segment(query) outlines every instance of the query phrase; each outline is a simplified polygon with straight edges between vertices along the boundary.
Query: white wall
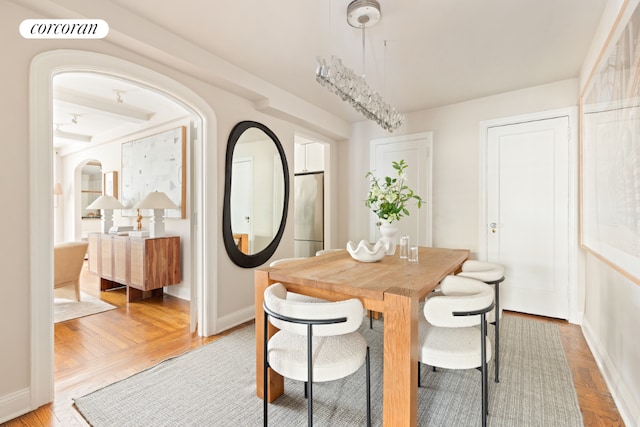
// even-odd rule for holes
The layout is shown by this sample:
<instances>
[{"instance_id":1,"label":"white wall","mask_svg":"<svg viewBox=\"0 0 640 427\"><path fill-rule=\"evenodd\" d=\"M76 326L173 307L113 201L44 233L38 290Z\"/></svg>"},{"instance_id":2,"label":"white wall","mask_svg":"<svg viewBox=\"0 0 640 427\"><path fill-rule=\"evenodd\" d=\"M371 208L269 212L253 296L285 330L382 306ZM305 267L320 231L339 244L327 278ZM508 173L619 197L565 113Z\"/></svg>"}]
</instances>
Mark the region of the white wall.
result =
<instances>
[{"instance_id":1,"label":"white wall","mask_svg":"<svg viewBox=\"0 0 640 427\"><path fill-rule=\"evenodd\" d=\"M24 19L39 18L39 14L12 2L0 1L0 36L6 65L0 68L0 80L3 96L12 101L0 103L0 127L4 131L3 155L0 161L2 176L0 190L5 200L10 200L11 209L3 209L0 218L5 226L1 247L0 266L3 276L0 286L3 296L0 300L0 340L3 350L0 354L0 421L4 421L27 411L42 403L39 390L34 396L32 377L37 378L38 373L32 370L30 259L31 248L30 239L38 246L52 244L54 215L45 215L51 223L42 229L50 230L51 236L39 235L30 229L30 102L30 67L33 59L40 53L60 49L72 49L101 53L126 60L167 76L200 96L216 114L209 120L215 122L215 133L207 135L206 150L214 152L218 162L202 172L203 178L208 184L207 194L213 194L212 205L216 214L222 211L224 183L224 164L227 138L234 125L240 121L251 120L262 122L278 136L289 158L293 160L293 141L295 132L317 136L316 131L280 119L259 110L254 103L216 87L186 72L195 71L187 66L184 72L163 64L130 49L137 47L130 44L122 47L107 40L25 40L16 29ZM217 288L206 289L208 293L216 292L213 297L217 301L216 324L218 331L253 318L253 270L239 268L228 259L219 235L221 228L218 217L212 214L209 218L200 218L213 243L206 262L216 266L211 277L206 278L208 283L217 284ZM293 256L293 229L289 221L275 257ZM158 48L148 50L152 54L183 41L153 39ZM209 76L217 70L208 66L209 59L198 52L198 66L208 70L199 75ZM52 188L36 188L36 197L53 202ZM53 158L50 142L45 139L37 141L39 150L45 150ZM181 50L178 54L190 55L193 51ZM49 283L40 283L49 293ZM110 160L105 160L105 168L111 168ZM300 105L294 101L280 104ZM288 213L292 217L292 205ZM114 22L122 18L114 17Z\"/></svg>"},{"instance_id":2,"label":"white wall","mask_svg":"<svg viewBox=\"0 0 640 427\"><path fill-rule=\"evenodd\" d=\"M479 235L480 122L487 120L567 107L578 105L578 79L564 81L409 114L403 133L410 134L433 130L433 246L470 249L474 253L478 251ZM352 133L348 144L339 146L340 175L348 177L340 192L339 217L349 219L339 227L339 243L368 237L368 211L364 205L369 181L364 177L369 167L369 140L389 136L376 125L370 122L362 122L352 127Z\"/></svg>"},{"instance_id":3,"label":"white wall","mask_svg":"<svg viewBox=\"0 0 640 427\"><path fill-rule=\"evenodd\" d=\"M581 274L585 282L585 307L583 323L583 331L592 352L603 374L624 421L627 426L640 426L640 342L638 328L640 324L640 282L630 280L590 253L583 253L584 263L584 270ZM585 88L592 70L608 37L614 29L614 24L620 12L627 14L635 9L639 1L610 0L604 13L597 33L595 36L581 72L581 93ZM627 9L621 9L627 2Z\"/></svg>"},{"instance_id":4,"label":"white wall","mask_svg":"<svg viewBox=\"0 0 640 427\"><path fill-rule=\"evenodd\" d=\"M0 282L0 340L3 349L0 353L0 418L13 410L19 410L16 403L29 398L30 359L29 246L30 231L29 226L29 137L28 130L29 92L28 79L29 61L27 52L22 52L21 48L24 44L16 28L17 23L26 18L19 8L0 1L0 13L3 23L0 27L0 37L7 60L6 65L0 68L0 83L4 99L13 101L0 103L0 128L4 133L3 154L0 159L0 170L2 174L0 181L0 193L12 208L0 210L0 223L5 225L0 248L0 269L3 273L3 278ZM8 54L17 56L8 61Z\"/></svg>"},{"instance_id":5,"label":"white wall","mask_svg":"<svg viewBox=\"0 0 640 427\"><path fill-rule=\"evenodd\" d=\"M640 324L640 286L622 275L591 254L587 254L585 267L586 289L585 315L583 322L583 332L627 426L640 426L640 342L638 328Z\"/></svg>"}]
</instances>

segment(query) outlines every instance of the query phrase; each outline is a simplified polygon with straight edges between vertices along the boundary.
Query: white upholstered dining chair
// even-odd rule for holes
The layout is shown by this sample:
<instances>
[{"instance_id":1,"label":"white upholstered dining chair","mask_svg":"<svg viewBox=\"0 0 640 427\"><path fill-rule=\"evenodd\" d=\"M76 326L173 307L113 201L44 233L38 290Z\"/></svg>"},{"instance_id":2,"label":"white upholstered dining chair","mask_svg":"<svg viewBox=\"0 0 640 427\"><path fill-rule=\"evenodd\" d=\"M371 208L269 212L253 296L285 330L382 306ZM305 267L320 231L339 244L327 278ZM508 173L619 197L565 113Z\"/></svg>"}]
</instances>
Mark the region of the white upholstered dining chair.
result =
<instances>
[{"instance_id":1,"label":"white upholstered dining chair","mask_svg":"<svg viewBox=\"0 0 640 427\"><path fill-rule=\"evenodd\" d=\"M318 250L315 255L318 256L329 253L337 252L342 250L344 249L321 249L323 250Z\"/></svg>"},{"instance_id":2,"label":"white upholstered dining chair","mask_svg":"<svg viewBox=\"0 0 640 427\"><path fill-rule=\"evenodd\" d=\"M486 313L493 309L494 292L492 288L484 283L476 280L457 276L447 276L440 284L440 294L428 297L424 305L424 318L420 320L419 328L418 373L418 383L420 387L420 363L447 369L471 369L480 368L482 375L482 427L486 426L488 402L488 373L487 362L492 358L491 343L486 334Z\"/></svg>"},{"instance_id":3,"label":"white upholstered dining chair","mask_svg":"<svg viewBox=\"0 0 640 427\"><path fill-rule=\"evenodd\" d=\"M493 310L487 313L487 322L494 325L494 350L495 376L494 381L499 383L499 363L500 321L502 318L502 309L500 305L500 284L504 279L504 268L502 265L476 260L468 260L463 263L461 272L457 276L467 277L481 281L489 285L493 286L495 306Z\"/></svg>"},{"instance_id":4,"label":"white upholstered dining chair","mask_svg":"<svg viewBox=\"0 0 640 427\"><path fill-rule=\"evenodd\" d=\"M268 367L287 378L304 382L308 408L308 425L313 426L313 383L337 380L352 374L366 363L366 385L367 425L371 426L370 393L370 366L369 349L366 339L358 331L363 319L363 307L361 302L356 299L334 302L313 303L290 300L286 289L281 283L275 283L266 289L264 295L264 349L263 370L264 374L263 411L264 426L268 426ZM268 339L268 322L281 329Z\"/></svg>"},{"instance_id":5,"label":"white upholstered dining chair","mask_svg":"<svg viewBox=\"0 0 640 427\"><path fill-rule=\"evenodd\" d=\"M312 297L305 295L289 292L287 297L291 300L294 300L302 302L326 302L326 300L319 298ZM291 257L289 258L283 258L272 261L269 265L271 267L282 266L287 264L296 262L297 261L307 259L304 257Z\"/></svg>"}]
</instances>

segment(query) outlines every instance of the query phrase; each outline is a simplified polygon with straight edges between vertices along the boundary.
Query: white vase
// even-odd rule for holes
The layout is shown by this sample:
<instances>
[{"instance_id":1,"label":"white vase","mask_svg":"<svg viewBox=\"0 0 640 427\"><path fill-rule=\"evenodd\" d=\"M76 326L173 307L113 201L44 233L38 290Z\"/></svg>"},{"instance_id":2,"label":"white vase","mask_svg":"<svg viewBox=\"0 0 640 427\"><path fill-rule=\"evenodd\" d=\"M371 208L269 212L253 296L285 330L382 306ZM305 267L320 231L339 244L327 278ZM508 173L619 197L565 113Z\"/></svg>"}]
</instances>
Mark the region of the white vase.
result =
<instances>
[{"instance_id":1,"label":"white vase","mask_svg":"<svg viewBox=\"0 0 640 427\"><path fill-rule=\"evenodd\" d=\"M386 255L394 255L396 250L396 237L398 233L398 226L394 223L390 223L385 220L380 219L380 232L382 236L382 239L387 247Z\"/></svg>"}]
</instances>

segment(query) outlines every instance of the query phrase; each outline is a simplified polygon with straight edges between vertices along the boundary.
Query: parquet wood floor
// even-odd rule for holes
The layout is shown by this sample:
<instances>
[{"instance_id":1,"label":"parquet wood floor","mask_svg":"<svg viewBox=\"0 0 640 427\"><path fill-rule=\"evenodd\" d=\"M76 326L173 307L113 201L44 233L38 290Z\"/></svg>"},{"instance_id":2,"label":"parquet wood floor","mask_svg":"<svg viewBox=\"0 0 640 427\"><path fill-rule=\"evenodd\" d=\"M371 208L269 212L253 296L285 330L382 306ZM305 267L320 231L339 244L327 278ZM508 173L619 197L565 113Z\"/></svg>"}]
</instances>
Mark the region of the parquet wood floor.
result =
<instances>
[{"instance_id":1,"label":"parquet wood floor","mask_svg":"<svg viewBox=\"0 0 640 427\"><path fill-rule=\"evenodd\" d=\"M81 284L84 291L119 307L114 310L54 325L55 371L55 399L52 403L1 425L8 427L28 426L33 427L45 427L60 426L66 427L87 426L86 422L74 408L72 398L79 397L152 366L163 360L180 354L210 342L229 332L213 337L201 338L189 331L189 303L171 296L157 297L141 302L127 304L124 290L100 292L98 279L84 269ZM579 327L560 320L513 313L506 314L529 317L558 324L563 344L572 373L585 426L624 426L622 420Z\"/></svg>"}]
</instances>

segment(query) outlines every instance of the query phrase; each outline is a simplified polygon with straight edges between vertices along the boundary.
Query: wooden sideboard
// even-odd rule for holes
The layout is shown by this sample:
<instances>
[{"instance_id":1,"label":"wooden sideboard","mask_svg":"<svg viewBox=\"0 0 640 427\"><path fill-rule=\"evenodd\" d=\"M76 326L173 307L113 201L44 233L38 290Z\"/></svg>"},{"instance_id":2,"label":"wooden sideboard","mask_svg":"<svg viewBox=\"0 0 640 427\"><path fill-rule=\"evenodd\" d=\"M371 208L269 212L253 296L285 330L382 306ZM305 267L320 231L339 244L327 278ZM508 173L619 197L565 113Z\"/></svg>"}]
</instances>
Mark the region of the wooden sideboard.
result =
<instances>
[{"instance_id":1,"label":"wooden sideboard","mask_svg":"<svg viewBox=\"0 0 640 427\"><path fill-rule=\"evenodd\" d=\"M167 236L152 238L139 238L98 233L92 233L88 235L89 245L89 271L94 274L99 275L101 279L101 291L123 286L127 286L127 298L129 302L141 300L154 295L162 295L163 287L180 283L181 279L181 265L180 236Z\"/></svg>"}]
</instances>

